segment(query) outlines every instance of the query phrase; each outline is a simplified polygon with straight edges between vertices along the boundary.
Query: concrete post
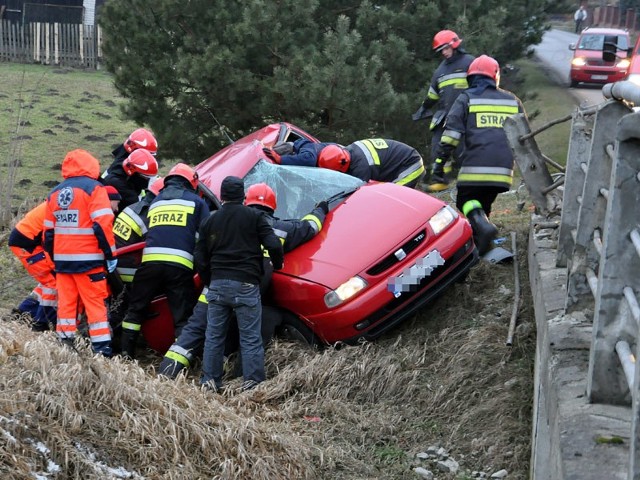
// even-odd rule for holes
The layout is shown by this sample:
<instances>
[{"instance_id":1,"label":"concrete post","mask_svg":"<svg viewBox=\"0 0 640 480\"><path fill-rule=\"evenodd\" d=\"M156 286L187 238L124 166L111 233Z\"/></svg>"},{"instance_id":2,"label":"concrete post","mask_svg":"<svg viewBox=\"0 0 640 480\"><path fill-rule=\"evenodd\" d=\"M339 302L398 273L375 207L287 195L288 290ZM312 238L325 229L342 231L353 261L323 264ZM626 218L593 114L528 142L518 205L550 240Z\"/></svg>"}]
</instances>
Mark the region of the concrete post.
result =
<instances>
[{"instance_id":1,"label":"concrete post","mask_svg":"<svg viewBox=\"0 0 640 480\"><path fill-rule=\"evenodd\" d=\"M576 229L580 204L577 198L582 194L585 178L585 173L581 167L582 162L588 165L595 114L585 115L577 108L573 115L569 146L567 157L564 190L564 199L559 230L557 258L555 263L559 267L567 267L567 259L571 257L574 246L572 231Z\"/></svg>"},{"instance_id":2,"label":"concrete post","mask_svg":"<svg viewBox=\"0 0 640 480\"><path fill-rule=\"evenodd\" d=\"M640 291L640 257L631 240L631 232L640 226L640 173L640 112L625 115L617 125L616 140L617 155L611 170L609 185L609 197L606 207L602 248L598 271L598 281L587 384L587 393L591 403L628 404L631 398L628 384L614 347L620 339L632 344L638 344L638 327L628 313L629 308L621 308L624 295L623 289L628 286L636 292ZM636 421L635 433L637 432L637 407L633 414ZM636 394L636 407L639 398Z\"/></svg>"},{"instance_id":3,"label":"concrete post","mask_svg":"<svg viewBox=\"0 0 640 480\"><path fill-rule=\"evenodd\" d=\"M630 111L627 107L617 101L609 100L598 107L594 124L593 136L586 174L578 216L575 243L572 255L568 262L568 272L566 312L570 313L575 311L593 308L593 294L587 280L587 270L597 271L600 256L594 244L594 233L597 228L601 237L603 233L604 219L607 202L601 193L602 189L608 189L613 161L606 152L607 147L611 148L616 137L618 120Z\"/></svg>"},{"instance_id":4,"label":"concrete post","mask_svg":"<svg viewBox=\"0 0 640 480\"><path fill-rule=\"evenodd\" d=\"M533 136L530 136L531 130L525 114L516 114L506 119L503 126L517 165L533 202L538 213L542 215L547 215L559 209L562 203L562 196L556 189L545 195L542 190L552 184L553 180L549 172L542 154ZM529 136L525 140L521 138L525 136Z\"/></svg>"}]
</instances>

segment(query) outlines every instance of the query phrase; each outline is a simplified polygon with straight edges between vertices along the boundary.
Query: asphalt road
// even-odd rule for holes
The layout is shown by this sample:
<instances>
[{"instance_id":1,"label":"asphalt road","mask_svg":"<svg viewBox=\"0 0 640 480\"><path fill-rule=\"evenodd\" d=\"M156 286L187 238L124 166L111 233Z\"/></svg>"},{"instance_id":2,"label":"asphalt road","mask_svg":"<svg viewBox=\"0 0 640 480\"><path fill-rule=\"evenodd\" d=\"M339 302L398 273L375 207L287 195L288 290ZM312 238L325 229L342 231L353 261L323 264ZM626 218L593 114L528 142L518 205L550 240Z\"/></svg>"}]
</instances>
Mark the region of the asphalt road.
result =
<instances>
[{"instance_id":1,"label":"asphalt road","mask_svg":"<svg viewBox=\"0 0 640 480\"><path fill-rule=\"evenodd\" d=\"M575 96L581 106L595 105L603 102L604 98L601 93L602 85L581 85L575 88L569 88L569 79L570 63L574 52L568 49L569 44L577 42L578 35L570 32L558 30L549 30L544 34L542 42L534 47L535 52L535 56L543 62L548 70L558 83L566 86L569 92Z\"/></svg>"}]
</instances>

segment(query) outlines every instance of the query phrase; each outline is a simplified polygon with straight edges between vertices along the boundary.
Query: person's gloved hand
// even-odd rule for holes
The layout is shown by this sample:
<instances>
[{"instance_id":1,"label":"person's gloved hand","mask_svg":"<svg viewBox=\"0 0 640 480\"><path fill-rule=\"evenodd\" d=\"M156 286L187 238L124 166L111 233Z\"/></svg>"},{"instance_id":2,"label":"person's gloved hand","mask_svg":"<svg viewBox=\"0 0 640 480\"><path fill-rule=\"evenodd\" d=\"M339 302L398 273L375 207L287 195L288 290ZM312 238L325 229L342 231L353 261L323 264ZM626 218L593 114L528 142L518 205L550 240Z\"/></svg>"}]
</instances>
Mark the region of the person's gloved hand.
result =
<instances>
[{"instance_id":1,"label":"person's gloved hand","mask_svg":"<svg viewBox=\"0 0 640 480\"><path fill-rule=\"evenodd\" d=\"M293 142L278 142L280 143L276 143L273 147L273 151L280 155L290 155L294 153L293 144Z\"/></svg>"},{"instance_id":2,"label":"person's gloved hand","mask_svg":"<svg viewBox=\"0 0 640 480\"><path fill-rule=\"evenodd\" d=\"M278 164L281 164L281 156L277 152L270 148L263 148L263 151L266 156L273 161Z\"/></svg>"},{"instance_id":3,"label":"person's gloved hand","mask_svg":"<svg viewBox=\"0 0 640 480\"><path fill-rule=\"evenodd\" d=\"M106 260L107 269L108 273L112 273L115 271L117 264L117 259L113 259L109 260Z\"/></svg>"},{"instance_id":4,"label":"person's gloved hand","mask_svg":"<svg viewBox=\"0 0 640 480\"><path fill-rule=\"evenodd\" d=\"M327 201L323 200L324 201L320 201L315 207L321 209L325 215L327 215L329 211L329 206Z\"/></svg>"}]
</instances>

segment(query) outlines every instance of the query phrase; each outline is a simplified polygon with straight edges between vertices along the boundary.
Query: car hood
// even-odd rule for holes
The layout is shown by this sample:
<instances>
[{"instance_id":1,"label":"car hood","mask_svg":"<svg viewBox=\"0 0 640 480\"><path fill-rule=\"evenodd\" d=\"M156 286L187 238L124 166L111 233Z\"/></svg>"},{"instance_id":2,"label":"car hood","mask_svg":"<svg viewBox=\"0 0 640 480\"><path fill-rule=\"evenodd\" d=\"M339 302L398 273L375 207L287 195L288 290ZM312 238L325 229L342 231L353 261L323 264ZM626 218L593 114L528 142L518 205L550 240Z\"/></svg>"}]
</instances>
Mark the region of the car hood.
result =
<instances>
[{"instance_id":1,"label":"car hood","mask_svg":"<svg viewBox=\"0 0 640 480\"><path fill-rule=\"evenodd\" d=\"M312 240L287 254L285 258L285 266L281 273L298 277L334 289L353 276L362 273L392 253L413 235L424 229L427 222L445 203L420 191L390 183L371 183L361 187L328 214L323 230Z\"/></svg>"}]
</instances>

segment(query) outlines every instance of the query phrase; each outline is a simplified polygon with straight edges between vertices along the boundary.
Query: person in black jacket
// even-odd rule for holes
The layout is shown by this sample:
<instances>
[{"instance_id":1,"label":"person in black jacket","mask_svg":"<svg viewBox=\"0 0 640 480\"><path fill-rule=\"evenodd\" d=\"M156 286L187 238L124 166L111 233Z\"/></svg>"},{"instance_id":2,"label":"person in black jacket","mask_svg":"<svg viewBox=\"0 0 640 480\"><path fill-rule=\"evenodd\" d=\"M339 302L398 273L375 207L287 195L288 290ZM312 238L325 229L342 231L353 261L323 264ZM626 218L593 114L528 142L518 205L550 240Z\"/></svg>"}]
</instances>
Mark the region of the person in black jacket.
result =
<instances>
[{"instance_id":1,"label":"person in black jacket","mask_svg":"<svg viewBox=\"0 0 640 480\"><path fill-rule=\"evenodd\" d=\"M280 238L285 254L313 238L321 231L328 209L327 201L321 202L308 214L301 219L281 219L274 217L277 203L275 192L264 182L249 187L246 193L245 205L264 211L270 217L275 234ZM207 323L207 312L208 306L206 295L208 289L205 287L186 325L178 338L166 353L158 369L158 374L174 380L182 370L190 367L195 358L202 353ZM276 328L282 323L282 312L276 307L262 305L261 335L265 347L271 342ZM227 355L238 351L238 329L233 320L227 333L226 350ZM264 272L260 285L261 296L265 294L270 287L272 270L269 257L263 257ZM233 372L237 376L242 375L241 368Z\"/></svg>"},{"instance_id":2,"label":"person in black jacket","mask_svg":"<svg viewBox=\"0 0 640 480\"><path fill-rule=\"evenodd\" d=\"M259 286L263 272L263 247L268 251L274 270L280 270L283 265L283 250L281 241L275 234L266 213L241 204L245 197L243 179L228 175L221 184L222 207L202 223L196 248L196 259L204 279L211 278L207 295L208 307L208 319L205 340L201 383L210 390L218 392L222 389L223 370L226 336L231 317L234 312L238 323L244 382L243 389L251 389L266 379L264 360L264 349L261 336L261 299Z\"/></svg>"}]
</instances>

